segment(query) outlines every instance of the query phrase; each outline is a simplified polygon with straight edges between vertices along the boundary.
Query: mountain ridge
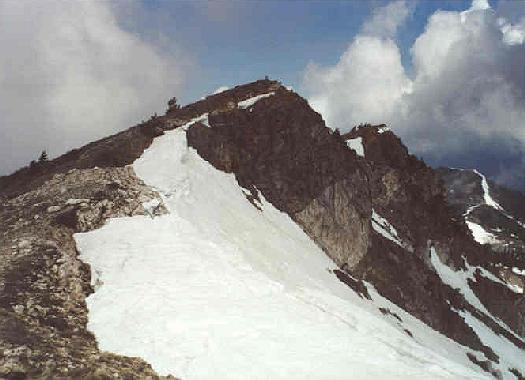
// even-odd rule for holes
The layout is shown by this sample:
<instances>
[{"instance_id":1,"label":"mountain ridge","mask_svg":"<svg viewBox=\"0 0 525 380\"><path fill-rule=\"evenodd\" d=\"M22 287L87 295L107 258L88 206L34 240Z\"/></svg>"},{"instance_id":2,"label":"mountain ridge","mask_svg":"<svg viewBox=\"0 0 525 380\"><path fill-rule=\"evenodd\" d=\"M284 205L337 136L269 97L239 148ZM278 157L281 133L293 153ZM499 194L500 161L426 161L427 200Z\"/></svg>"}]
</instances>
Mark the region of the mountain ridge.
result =
<instances>
[{"instance_id":1,"label":"mountain ridge","mask_svg":"<svg viewBox=\"0 0 525 380\"><path fill-rule=\"evenodd\" d=\"M43 264L32 258L37 247L45 243L30 235L41 234L68 247L61 254L66 262L80 265L72 238L73 233L93 231L112 218L148 215L154 218L167 212L166 201L171 196L145 185L131 167L151 147L154 140L180 130L186 137L186 145L218 171L231 174L252 206L263 212L265 201L290 217L335 263L334 276L366 298L371 286L381 295L434 329L472 350L465 354L470 361L494 376L507 378L509 373L524 371L516 368L504 368L509 359L501 356L501 347L487 345L472 320L479 322L523 352L525 331L525 306L522 296L512 290L498 267L522 268L520 260L503 260L475 242L464 222L450 206L446 190L438 173L409 153L397 136L383 125L356 127L342 136L326 127L322 117L310 108L307 101L275 81L264 80L237 87L181 108L171 107L166 114L32 168L28 167L0 180L0 196L3 200L2 220L6 221L3 233L4 256L14 257L0 274L11 277L22 264L17 259L30 258L29 268ZM13 294L0 300L5 312L15 321L21 319L32 332L32 306ZM86 318L84 297L95 289L89 268L81 267L85 295L78 294L82 318L73 324L79 330L85 330ZM31 304L42 303L41 295L29 290ZM79 273L70 273L66 278L76 281ZM118 372L119 358L110 365ZM18 278L19 286L33 280ZM77 361L83 355L66 353ZM392 314L386 309L381 312L387 317ZM56 265L50 258L50 271ZM60 317L69 310L56 312ZM51 331L57 327L48 321Z\"/></svg>"}]
</instances>

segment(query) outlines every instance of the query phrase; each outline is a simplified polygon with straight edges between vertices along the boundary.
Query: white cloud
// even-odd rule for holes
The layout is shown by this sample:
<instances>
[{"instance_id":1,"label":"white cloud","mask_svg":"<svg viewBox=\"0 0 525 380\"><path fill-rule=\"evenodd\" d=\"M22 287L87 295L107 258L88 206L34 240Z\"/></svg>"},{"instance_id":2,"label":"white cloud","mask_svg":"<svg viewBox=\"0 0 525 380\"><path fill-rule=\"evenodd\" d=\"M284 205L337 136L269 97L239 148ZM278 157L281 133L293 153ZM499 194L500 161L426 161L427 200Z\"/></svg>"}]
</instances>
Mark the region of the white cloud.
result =
<instances>
[{"instance_id":1,"label":"white cloud","mask_svg":"<svg viewBox=\"0 0 525 380\"><path fill-rule=\"evenodd\" d=\"M359 36L354 40L334 67L322 68L312 64L306 69L305 78L309 79L304 83L311 94L309 101L313 108L326 117L329 125L346 129L353 124L366 121L375 122L380 122L384 120L398 107L403 94L409 91L410 83L404 73L399 50L392 40L365 36Z\"/></svg>"},{"instance_id":2,"label":"white cloud","mask_svg":"<svg viewBox=\"0 0 525 380\"><path fill-rule=\"evenodd\" d=\"M166 100L180 89L182 74L173 57L157 50L120 26L110 3L97 1L75 2L63 2L49 1L42 3L21 1L17 2L0 2L0 132L0 172L11 171L36 157L41 149L48 149L52 156L140 122L155 110L162 111Z\"/></svg>"},{"instance_id":3,"label":"white cloud","mask_svg":"<svg viewBox=\"0 0 525 380\"><path fill-rule=\"evenodd\" d=\"M376 8L373 12L372 18L364 23L362 30L362 34L371 36L382 37L394 37L399 27L404 24L406 20L412 12L412 8L405 0L391 2L383 7Z\"/></svg>"},{"instance_id":4,"label":"white cloud","mask_svg":"<svg viewBox=\"0 0 525 380\"><path fill-rule=\"evenodd\" d=\"M503 41L508 45L520 45L524 43L525 39L525 15L517 24L513 25L504 18L498 18L498 24L500 25L500 29L503 34Z\"/></svg>"},{"instance_id":5,"label":"white cloud","mask_svg":"<svg viewBox=\"0 0 525 380\"><path fill-rule=\"evenodd\" d=\"M370 23L366 23L362 33L355 38L335 66L319 67L312 64L307 68L303 83L310 101L331 126L346 130L363 121L389 123L415 153L422 154L433 162L444 163L460 156L464 158L469 155L492 154L496 157L510 146L516 151L516 141L520 142L521 157L525 157L525 80L525 51L521 22L512 24L491 8L486 0L474 1L471 8L463 12L436 11L429 19L425 29L412 46L413 73L409 78L402 65L399 50L392 38L365 36ZM388 6L375 12L372 21L392 8ZM524 170L525 162L521 162L520 170ZM394 11L393 19L399 19Z\"/></svg>"},{"instance_id":6,"label":"white cloud","mask_svg":"<svg viewBox=\"0 0 525 380\"><path fill-rule=\"evenodd\" d=\"M490 8L490 6L488 0L473 0L472 2L471 9L476 10L485 10Z\"/></svg>"},{"instance_id":7,"label":"white cloud","mask_svg":"<svg viewBox=\"0 0 525 380\"><path fill-rule=\"evenodd\" d=\"M396 1L375 10L370 20L364 23L361 33L355 37L335 66L322 68L314 64L309 64L305 71L303 84L309 96L309 101L313 108L324 116L329 126L344 130L349 129L351 125L363 122L379 123L389 118L392 113L400 110L403 95L411 92L411 82L406 75L401 62L401 54L393 38L398 28L410 14L411 10L405 1Z\"/></svg>"}]
</instances>

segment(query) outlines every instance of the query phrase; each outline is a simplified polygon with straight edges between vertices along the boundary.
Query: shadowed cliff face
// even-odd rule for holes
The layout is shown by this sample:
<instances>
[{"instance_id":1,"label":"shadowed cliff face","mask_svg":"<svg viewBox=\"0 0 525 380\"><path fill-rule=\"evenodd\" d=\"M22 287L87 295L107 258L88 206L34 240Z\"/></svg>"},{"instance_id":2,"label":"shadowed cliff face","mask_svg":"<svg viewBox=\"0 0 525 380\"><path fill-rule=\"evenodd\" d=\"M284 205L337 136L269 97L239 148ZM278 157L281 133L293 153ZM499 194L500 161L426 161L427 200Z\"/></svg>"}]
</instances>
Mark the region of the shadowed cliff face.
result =
<instances>
[{"instance_id":1,"label":"shadowed cliff face","mask_svg":"<svg viewBox=\"0 0 525 380\"><path fill-rule=\"evenodd\" d=\"M280 87L273 96L260 100L248 110L241 109L209 115L211 128L199 123L187 129L188 143L205 159L221 170L235 173L240 186L250 189L255 189L279 209L287 213L340 265L354 266L367 251L370 231L371 203L366 173L354 152L347 148L343 141L326 128L320 116L311 110L306 102L295 94Z\"/></svg>"}]
</instances>

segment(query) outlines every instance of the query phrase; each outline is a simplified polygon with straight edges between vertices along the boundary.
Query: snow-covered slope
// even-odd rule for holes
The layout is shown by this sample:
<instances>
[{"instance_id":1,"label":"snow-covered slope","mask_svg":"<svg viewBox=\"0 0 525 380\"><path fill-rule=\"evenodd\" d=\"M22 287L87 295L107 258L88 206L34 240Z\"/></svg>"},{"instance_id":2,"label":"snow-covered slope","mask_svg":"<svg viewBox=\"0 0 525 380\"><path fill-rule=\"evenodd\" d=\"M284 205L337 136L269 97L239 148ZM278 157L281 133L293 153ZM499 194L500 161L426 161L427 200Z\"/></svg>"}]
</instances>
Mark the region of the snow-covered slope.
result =
<instances>
[{"instance_id":1,"label":"snow-covered slope","mask_svg":"<svg viewBox=\"0 0 525 380\"><path fill-rule=\"evenodd\" d=\"M153 143L133 165L138 177L161 193L169 213L158 217L140 216L114 219L98 230L74 235L83 260L91 265L96 292L88 297L89 319L88 328L93 331L102 349L121 354L143 357L161 374L171 374L186 379L348 379L386 378L391 379L461 379L486 378L487 374L466 359L465 353L470 351L434 331L380 296L369 286L373 301L364 300L337 279L331 271L337 267L287 215L279 211L261 197L261 211L250 203L232 175L216 170L187 145L185 131L179 128L155 139ZM393 312L385 315L377 310L380 306Z\"/></svg>"}]
</instances>

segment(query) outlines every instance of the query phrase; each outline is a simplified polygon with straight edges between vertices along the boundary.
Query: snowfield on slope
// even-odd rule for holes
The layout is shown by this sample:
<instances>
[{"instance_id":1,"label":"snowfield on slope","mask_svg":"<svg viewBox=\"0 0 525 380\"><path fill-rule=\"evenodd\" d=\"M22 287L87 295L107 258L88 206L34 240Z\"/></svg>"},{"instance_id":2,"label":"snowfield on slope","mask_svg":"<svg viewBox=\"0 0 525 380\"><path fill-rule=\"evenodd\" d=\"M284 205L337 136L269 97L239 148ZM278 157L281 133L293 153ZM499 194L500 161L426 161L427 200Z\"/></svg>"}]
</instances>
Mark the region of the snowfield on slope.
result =
<instances>
[{"instance_id":1,"label":"snowfield on slope","mask_svg":"<svg viewBox=\"0 0 525 380\"><path fill-rule=\"evenodd\" d=\"M169 214L156 217L140 216L112 219L100 229L74 235L81 259L92 266L92 282L100 285L87 299L89 314L88 328L95 334L101 350L144 358L161 375L171 374L186 380L203 379L470 379L490 378L466 358L467 349L432 330L371 290L375 302L361 299L330 272L336 266L287 215L280 212L262 198L262 212L249 202L233 176L216 170L187 145L185 130L179 128L155 139L152 144L133 165L138 176L161 193ZM382 315L376 308L386 304L403 318L403 323ZM409 328L414 338L403 331Z\"/></svg>"}]
</instances>

